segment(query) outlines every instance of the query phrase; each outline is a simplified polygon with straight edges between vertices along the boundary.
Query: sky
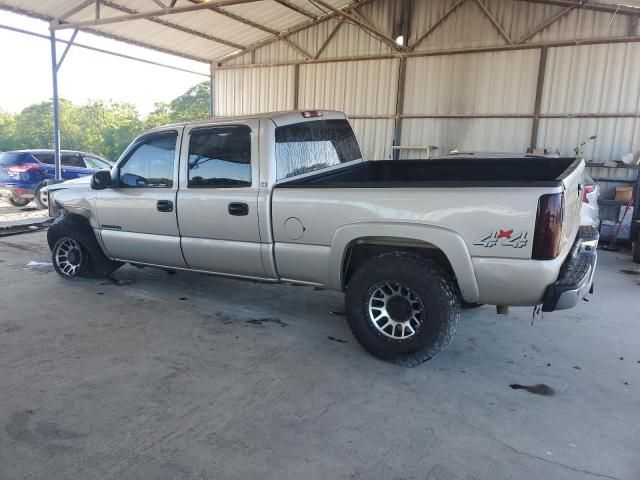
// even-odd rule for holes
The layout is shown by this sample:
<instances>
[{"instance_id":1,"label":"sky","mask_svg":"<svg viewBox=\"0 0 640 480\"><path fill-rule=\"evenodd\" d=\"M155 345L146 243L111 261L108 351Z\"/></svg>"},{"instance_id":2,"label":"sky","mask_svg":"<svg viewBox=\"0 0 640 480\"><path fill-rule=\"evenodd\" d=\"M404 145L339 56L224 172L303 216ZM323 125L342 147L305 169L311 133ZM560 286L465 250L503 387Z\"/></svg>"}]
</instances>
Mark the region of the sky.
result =
<instances>
[{"instance_id":1,"label":"sky","mask_svg":"<svg viewBox=\"0 0 640 480\"><path fill-rule=\"evenodd\" d=\"M59 96L78 104L83 104L90 100L108 100L133 103L142 116L153 110L155 102L168 102L199 82L208 80L208 65L81 32L76 37L77 42L204 73L206 77L121 58L80 48L71 48L58 73ZM32 104L52 98L50 44L48 40L10 31L0 28L0 110L16 113ZM46 22L0 10L0 24L48 35L49 30ZM71 31L64 30L57 32L59 38L69 39ZM62 54L66 44L57 43L58 57Z\"/></svg>"}]
</instances>

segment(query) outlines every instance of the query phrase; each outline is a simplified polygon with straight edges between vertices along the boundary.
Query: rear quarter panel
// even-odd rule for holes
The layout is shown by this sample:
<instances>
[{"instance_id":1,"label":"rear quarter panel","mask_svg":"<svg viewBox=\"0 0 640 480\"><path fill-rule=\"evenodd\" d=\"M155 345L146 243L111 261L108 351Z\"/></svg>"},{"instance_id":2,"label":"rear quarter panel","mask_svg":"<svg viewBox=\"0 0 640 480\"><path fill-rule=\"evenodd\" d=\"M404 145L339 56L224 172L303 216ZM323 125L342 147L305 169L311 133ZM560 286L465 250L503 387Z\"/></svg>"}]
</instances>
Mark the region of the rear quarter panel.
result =
<instances>
[{"instance_id":1,"label":"rear quarter panel","mask_svg":"<svg viewBox=\"0 0 640 480\"><path fill-rule=\"evenodd\" d=\"M423 227L422 232L413 237L421 241L432 243L443 250L442 239L432 242L430 231L445 231L451 234L450 243L460 239L464 249L457 251L457 258L449 259L452 264L471 262L476 259L498 259L507 263L511 260L531 264L531 253L538 199L542 194L562 192L561 187L536 187L417 188L275 188L272 199L272 215L276 262L281 277L294 279L303 271L307 281L339 288L333 276L336 264L341 265L344 248L336 248L336 234L342 227L362 225L368 236L372 232L371 225L376 225L377 237L403 237L398 224ZM473 268L466 270L457 272L460 281L477 283ZM481 301L482 289L468 287L469 295L462 295L468 301ZM526 283L524 275L516 284L519 289ZM291 221L303 225L296 230L291 230ZM527 297L510 305L531 300ZM357 236L358 228L352 228L353 236ZM303 233L296 239L295 231ZM514 282L512 277L504 283Z\"/></svg>"}]
</instances>

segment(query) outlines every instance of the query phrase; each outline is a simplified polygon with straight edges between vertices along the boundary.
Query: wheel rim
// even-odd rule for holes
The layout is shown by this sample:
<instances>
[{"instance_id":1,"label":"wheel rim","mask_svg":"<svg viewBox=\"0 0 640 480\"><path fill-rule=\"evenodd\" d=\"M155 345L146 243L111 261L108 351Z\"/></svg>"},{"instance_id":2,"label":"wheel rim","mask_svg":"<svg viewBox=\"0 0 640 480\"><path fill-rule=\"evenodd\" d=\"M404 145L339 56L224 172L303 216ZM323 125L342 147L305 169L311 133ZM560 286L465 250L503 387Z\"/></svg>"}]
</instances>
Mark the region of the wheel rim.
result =
<instances>
[{"instance_id":1,"label":"wheel rim","mask_svg":"<svg viewBox=\"0 0 640 480\"><path fill-rule=\"evenodd\" d=\"M425 322L425 308L421 298L411 287L400 282L384 281L375 285L369 290L367 298L369 320L377 331L387 337L396 340L402 340L407 339L415 335Z\"/></svg>"},{"instance_id":2,"label":"wheel rim","mask_svg":"<svg viewBox=\"0 0 640 480\"><path fill-rule=\"evenodd\" d=\"M75 239L69 238L65 238L64 240L58 243L55 253L55 261L58 268L65 276L71 277L75 276L78 272L82 263L83 255L80 245Z\"/></svg>"},{"instance_id":3,"label":"wheel rim","mask_svg":"<svg viewBox=\"0 0 640 480\"><path fill-rule=\"evenodd\" d=\"M43 189L40 189L38 194L40 202L44 205L48 205L48 195L46 191L43 191Z\"/></svg>"}]
</instances>

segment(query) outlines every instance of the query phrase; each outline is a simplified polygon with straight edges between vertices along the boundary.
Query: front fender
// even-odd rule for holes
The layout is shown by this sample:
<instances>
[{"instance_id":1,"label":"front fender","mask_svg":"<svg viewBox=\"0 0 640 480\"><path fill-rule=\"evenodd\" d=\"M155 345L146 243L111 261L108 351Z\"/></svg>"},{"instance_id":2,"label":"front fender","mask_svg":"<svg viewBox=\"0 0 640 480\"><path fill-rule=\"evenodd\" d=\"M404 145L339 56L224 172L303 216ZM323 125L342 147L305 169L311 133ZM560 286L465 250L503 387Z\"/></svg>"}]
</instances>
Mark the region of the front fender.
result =
<instances>
[{"instance_id":1,"label":"front fender","mask_svg":"<svg viewBox=\"0 0 640 480\"><path fill-rule=\"evenodd\" d=\"M343 226L337 230L332 240L329 262L329 287L341 291L343 287L343 261L350 245L360 239L369 238L395 240L399 239L410 242L430 244L439 249L444 253L451 265L457 280L462 297L467 303L477 303L479 299L479 291L470 255L462 237L453 231L433 226L399 222L363 222Z\"/></svg>"}]
</instances>

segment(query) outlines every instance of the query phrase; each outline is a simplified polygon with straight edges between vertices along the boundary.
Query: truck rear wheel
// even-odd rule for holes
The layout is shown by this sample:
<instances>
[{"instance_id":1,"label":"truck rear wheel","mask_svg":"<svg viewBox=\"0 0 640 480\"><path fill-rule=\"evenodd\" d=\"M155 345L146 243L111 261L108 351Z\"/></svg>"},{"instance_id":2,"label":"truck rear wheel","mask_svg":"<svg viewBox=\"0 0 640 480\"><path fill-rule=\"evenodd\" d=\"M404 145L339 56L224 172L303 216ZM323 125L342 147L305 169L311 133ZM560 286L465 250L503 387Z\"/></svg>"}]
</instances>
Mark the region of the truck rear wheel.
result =
<instances>
[{"instance_id":1,"label":"truck rear wheel","mask_svg":"<svg viewBox=\"0 0 640 480\"><path fill-rule=\"evenodd\" d=\"M460 315L460 300L454 284L447 272L432 261L408 252L389 252L370 259L354 273L347 286L345 302L348 323L356 339L368 352L381 359L408 366L418 365L432 358L447 346L453 338Z\"/></svg>"}]
</instances>

